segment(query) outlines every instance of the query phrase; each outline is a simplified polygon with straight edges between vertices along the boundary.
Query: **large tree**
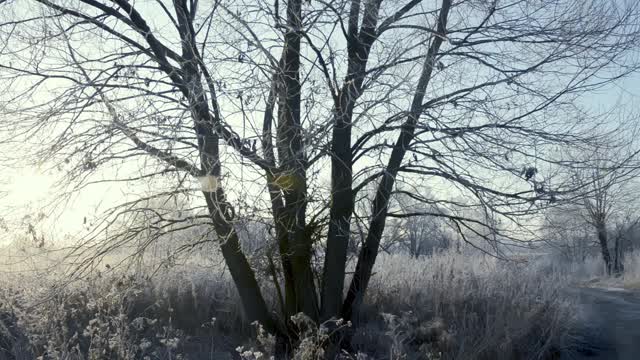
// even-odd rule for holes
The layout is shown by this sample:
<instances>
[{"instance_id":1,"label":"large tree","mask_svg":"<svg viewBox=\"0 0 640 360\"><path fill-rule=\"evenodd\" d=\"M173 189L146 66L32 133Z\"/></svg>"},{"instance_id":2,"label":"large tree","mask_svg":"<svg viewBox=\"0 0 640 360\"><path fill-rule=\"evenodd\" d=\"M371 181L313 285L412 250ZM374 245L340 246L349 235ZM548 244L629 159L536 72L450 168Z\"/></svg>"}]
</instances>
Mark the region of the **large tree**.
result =
<instances>
[{"instance_id":1,"label":"large tree","mask_svg":"<svg viewBox=\"0 0 640 360\"><path fill-rule=\"evenodd\" d=\"M301 311L318 322L334 318L356 319L374 266L396 184L418 190L423 183L435 189L428 196L413 192L413 199L451 211L420 215L445 216L460 230L497 225L465 216L465 208L478 209L513 225L546 201L571 189L558 186L542 169L564 165L553 157L558 148L591 141L580 105L584 95L635 70L628 54L636 47L637 9L635 1L517 0L484 1L470 0L291 0L135 1L125 0L0 0L0 73L3 128L17 144L32 143L40 161L65 175L70 189L91 191L87 184L106 181L139 183L163 177L172 179L174 192L191 194L193 206L205 210L195 220L204 222L214 231L249 321L257 320L269 331L295 342L287 318ZM282 310L275 316L262 295L260 282L239 242L236 219L252 214L270 217L276 258L275 285L283 290ZM366 219L367 225L351 282L345 285L348 247L354 218ZM175 230L194 221L156 213L155 227ZM354 214L361 189L376 188L368 212ZM105 219L135 212L136 199L107 211ZM100 236L102 249L108 249L122 242ZM313 262L314 249L321 249L323 265ZM190 185L201 182L198 192Z\"/></svg>"},{"instance_id":2,"label":"large tree","mask_svg":"<svg viewBox=\"0 0 640 360\"><path fill-rule=\"evenodd\" d=\"M640 169L637 160L638 151L634 149L633 142L626 142L621 145L615 146L599 147L582 155L575 163L580 165L574 169L571 177L573 182L583 189L573 203L573 208L577 206L584 220L593 230L596 236L607 273L619 275L623 272L622 250L621 245L626 228L631 228L635 226L637 216L631 215L636 212L637 202L637 192L635 180ZM615 233L612 224L616 224L618 228Z\"/></svg>"}]
</instances>

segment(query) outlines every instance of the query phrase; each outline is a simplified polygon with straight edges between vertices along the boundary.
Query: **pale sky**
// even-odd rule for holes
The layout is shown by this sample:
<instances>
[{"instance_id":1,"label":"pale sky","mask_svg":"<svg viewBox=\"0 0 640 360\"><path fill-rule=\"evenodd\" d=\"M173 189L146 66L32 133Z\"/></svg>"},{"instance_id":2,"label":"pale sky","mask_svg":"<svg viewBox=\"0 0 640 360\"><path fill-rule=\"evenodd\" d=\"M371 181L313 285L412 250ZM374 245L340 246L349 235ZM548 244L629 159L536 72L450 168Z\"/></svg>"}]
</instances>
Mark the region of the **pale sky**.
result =
<instances>
[{"instance_id":1,"label":"pale sky","mask_svg":"<svg viewBox=\"0 0 640 360\"><path fill-rule=\"evenodd\" d=\"M20 161L12 163L8 170L2 163L3 155L0 159L0 194L0 216L18 222L24 215L36 213L43 203L49 202L56 191L54 188L58 175L55 170L47 171L46 163L39 167L31 167ZM134 196L137 191L144 191L148 189L132 189L131 185L121 184L105 184L97 185L89 191L85 191L66 206L64 213L56 214L43 222L43 229L55 233L75 233L83 229L85 216L90 216L98 206L102 208L119 203L124 199ZM592 110L605 112L621 104L625 105L631 112L638 108L640 93L640 74L635 74L613 85L599 91L584 98L583 102L586 107ZM9 145L0 145L0 151L10 154L12 158L19 158L21 151L16 143ZM10 121L0 114L0 127L3 121ZM6 193L3 198L1 192Z\"/></svg>"}]
</instances>

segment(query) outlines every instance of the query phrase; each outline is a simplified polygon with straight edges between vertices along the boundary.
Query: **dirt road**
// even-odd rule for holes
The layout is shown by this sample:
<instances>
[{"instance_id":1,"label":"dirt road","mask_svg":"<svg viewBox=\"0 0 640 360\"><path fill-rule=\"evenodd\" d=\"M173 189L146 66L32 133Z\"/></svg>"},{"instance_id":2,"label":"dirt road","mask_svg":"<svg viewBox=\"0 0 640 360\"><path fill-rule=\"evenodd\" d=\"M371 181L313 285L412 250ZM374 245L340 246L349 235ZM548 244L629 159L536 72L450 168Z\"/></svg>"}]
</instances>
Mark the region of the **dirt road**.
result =
<instances>
[{"instance_id":1,"label":"dirt road","mask_svg":"<svg viewBox=\"0 0 640 360\"><path fill-rule=\"evenodd\" d=\"M574 290L579 301L577 309L578 314L578 327L576 331L575 339L578 345L575 350L562 356L562 359L587 359L636 360L640 359L640 292L633 292L621 289L581 288Z\"/></svg>"}]
</instances>

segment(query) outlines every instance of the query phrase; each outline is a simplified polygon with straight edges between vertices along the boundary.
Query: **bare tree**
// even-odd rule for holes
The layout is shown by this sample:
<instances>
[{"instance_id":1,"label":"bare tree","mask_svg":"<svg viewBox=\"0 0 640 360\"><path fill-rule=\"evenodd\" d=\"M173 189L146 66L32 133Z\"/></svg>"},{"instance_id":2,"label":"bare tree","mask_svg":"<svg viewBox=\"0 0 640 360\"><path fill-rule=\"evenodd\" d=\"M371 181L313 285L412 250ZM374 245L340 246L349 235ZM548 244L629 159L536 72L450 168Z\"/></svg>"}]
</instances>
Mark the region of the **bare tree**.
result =
<instances>
[{"instance_id":1,"label":"bare tree","mask_svg":"<svg viewBox=\"0 0 640 360\"><path fill-rule=\"evenodd\" d=\"M542 167L564 166L550 154L556 149L591 142L586 116L574 116L582 96L635 70L628 55L636 46L638 10L636 2L593 0L490 1L276 0L137 2L126 0L24 0L0 2L0 78L5 90L0 101L9 142L37 154L38 160L62 171L70 194L104 181L139 183L165 177L165 192L186 193L201 211L196 219L212 228L241 299L248 321L259 321L267 330L278 335L283 352L298 340L287 319L300 311L316 321L341 318L356 320L370 280L389 213L389 204L396 184L417 188L424 182L438 183L439 191L415 199L444 207L479 207L511 224L572 188L556 185ZM236 226L239 217L270 214L279 261L274 286L283 288L283 309L278 316L267 306L257 277L241 247ZM348 245L359 191L372 183L377 186L370 210L356 216L367 221L353 276L344 297ZM457 230L497 227L499 223L451 214L446 217ZM134 199L107 211L94 234L137 205ZM177 230L194 219L159 216L157 226ZM98 249L109 249L122 242L94 235ZM313 252L320 247L322 264L315 265ZM321 186L324 176L332 179L329 188Z\"/></svg>"},{"instance_id":2,"label":"bare tree","mask_svg":"<svg viewBox=\"0 0 640 360\"><path fill-rule=\"evenodd\" d=\"M585 261L599 246L590 225L584 221L583 206L574 204L566 204L551 208L546 211L543 225L541 235L548 244L561 255L563 259L571 263Z\"/></svg>"},{"instance_id":3,"label":"bare tree","mask_svg":"<svg viewBox=\"0 0 640 360\"><path fill-rule=\"evenodd\" d=\"M633 250L637 244L638 226L640 222L640 217L634 212L634 214L625 216L618 220L615 225L615 229L613 233L614 237L613 254L614 261L613 262L613 268L616 274L619 275L624 272L625 268L624 264L625 254Z\"/></svg>"},{"instance_id":4,"label":"bare tree","mask_svg":"<svg viewBox=\"0 0 640 360\"><path fill-rule=\"evenodd\" d=\"M397 191L395 198L397 205L397 209L390 209L389 216L391 220L389 224L389 239L381 246L388 251L394 249L402 251L407 251L412 258L431 254L437 251L447 249L453 245L453 239L451 235L451 227L448 221L449 214L434 204L429 204L422 201L413 200L411 193L404 191ZM427 189L422 189L422 193L428 198L432 198Z\"/></svg>"},{"instance_id":5,"label":"bare tree","mask_svg":"<svg viewBox=\"0 0 640 360\"><path fill-rule=\"evenodd\" d=\"M639 170L636 159L637 153L633 151L629 144L623 144L624 153L620 153L620 147L616 148L610 147L605 148L599 147L586 155L582 160L576 163L582 164L573 172L572 179L584 192L576 199L582 210L582 215L586 223L593 227L596 233L602 257L608 274L621 274L623 270L622 255L620 244L625 230L624 214L628 214L637 200L633 186ZM617 229L614 235L612 245L610 236L613 232L611 225L617 223ZM629 221L628 225L633 226L634 221Z\"/></svg>"}]
</instances>

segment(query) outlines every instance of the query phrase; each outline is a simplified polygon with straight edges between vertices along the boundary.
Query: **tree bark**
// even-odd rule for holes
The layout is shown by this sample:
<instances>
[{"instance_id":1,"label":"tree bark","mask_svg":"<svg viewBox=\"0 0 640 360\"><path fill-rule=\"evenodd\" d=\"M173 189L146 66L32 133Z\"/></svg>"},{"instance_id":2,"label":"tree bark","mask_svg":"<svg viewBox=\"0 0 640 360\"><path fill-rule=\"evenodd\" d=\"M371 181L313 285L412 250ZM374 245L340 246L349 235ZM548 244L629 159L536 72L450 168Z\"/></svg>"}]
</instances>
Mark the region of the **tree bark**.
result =
<instances>
[{"instance_id":1,"label":"tree bark","mask_svg":"<svg viewBox=\"0 0 640 360\"><path fill-rule=\"evenodd\" d=\"M307 189L306 168L300 111L301 98L300 65L302 14L302 0L290 0L287 4L287 27L283 55L282 75L280 83L281 89L279 94L277 147L281 167L281 173L276 175L275 179L282 191L285 205L282 211L282 220L288 234L288 254L294 276L294 290L288 289L286 293L293 296L286 299L288 309L294 310L287 317L301 311L316 321L319 317L319 308L315 283L311 265L311 258L312 240L308 235L306 224Z\"/></svg>"}]
</instances>

